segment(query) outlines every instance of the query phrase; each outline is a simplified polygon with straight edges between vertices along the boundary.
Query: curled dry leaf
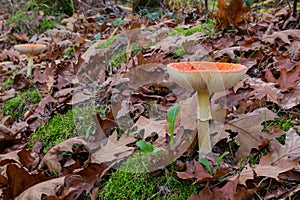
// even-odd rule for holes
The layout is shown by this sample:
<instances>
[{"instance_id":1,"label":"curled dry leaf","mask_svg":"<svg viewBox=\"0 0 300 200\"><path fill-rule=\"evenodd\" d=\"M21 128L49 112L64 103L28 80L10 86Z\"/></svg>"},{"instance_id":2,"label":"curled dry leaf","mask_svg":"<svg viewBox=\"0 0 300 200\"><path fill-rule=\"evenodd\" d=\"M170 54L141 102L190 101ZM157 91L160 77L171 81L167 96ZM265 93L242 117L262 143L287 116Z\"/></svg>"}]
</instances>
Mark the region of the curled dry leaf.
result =
<instances>
[{"instance_id":1,"label":"curled dry leaf","mask_svg":"<svg viewBox=\"0 0 300 200\"><path fill-rule=\"evenodd\" d=\"M25 200L42 199L42 196L45 195L49 196L51 195L55 195L59 187L63 185L65 177L59 177L61 178L57 178L45 181L32 186L31 187L27 189L14 199L17 200Z\"/></svg>"},{"instance_id":2,"label":"curled dry leaf","mask_svg":"<svg viewBox=\"0 0 300 200\"><path fill-rule=\"evenodd\" d=\"M74 174L69 175L65 177L64 184L60 198L64 199L68 199L72 200L73 199L77 199L84 193L86 194L90 192L96 182L102 177L104 171L105 173L107 169L107 166L103 164L91 163L89 163L86 168Z\"/></svg>"},{"instance_id":3,"label":"curled dry leaf","mask_svg":"<svg viewBox=\"0 0 300 200\"><path fill-rule=\"evenodd\" d=\"M86 143L84 140L77 138L71 138L64 141L53 147L46 153L38 167L40 169L46 166L50 171L57 170L57 172L60 172L62 167L58 159L58 155L59 153L64 151L68 152L72 152L72 148L74 144L79 144L86 145Z\"/></svg>"},{"instance_id":4,"label":"curled dry leaf","mask_svg":"<svg viewBox=\"0 0 300 200\"><path fill-rule=\"evenodd\" d=\"M15 164L8 164L6 172L8 180L8 185L9 186L4 189L3 190L2 199L13 199L19 195L24 191L32 186L44 181L51 179L49 176L45 175L45 173L41 172L33 174L29 173L26 169Z\"/></svg>"}]
</instances>

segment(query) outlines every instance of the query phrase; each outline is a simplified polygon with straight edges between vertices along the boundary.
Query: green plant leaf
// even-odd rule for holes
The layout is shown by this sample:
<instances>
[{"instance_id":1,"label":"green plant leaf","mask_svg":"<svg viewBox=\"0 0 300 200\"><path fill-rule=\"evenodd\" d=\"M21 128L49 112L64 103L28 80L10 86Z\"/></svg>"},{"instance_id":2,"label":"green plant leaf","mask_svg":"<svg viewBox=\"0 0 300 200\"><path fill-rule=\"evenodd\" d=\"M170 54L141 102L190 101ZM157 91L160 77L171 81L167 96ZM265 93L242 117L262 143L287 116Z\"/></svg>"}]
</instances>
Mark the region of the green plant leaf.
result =
<instances>
[{"instance_id":1,"label":"green plant leaf","mask_svg":"<svg viewBox=\"0 0 300 200\"><path fill-rule=\"evenodd\" d=\"M213 173L208 160L207 159L202 157L203 158L199 158L198 161L200 163L206 168L208 172L212 175Z\"/></svg>"},{"instance_id":2,"label":"green plant leaf","mask_svg":"<svg viewBox=\"0 0 300 200\"><path fill-rule=\"evenodd\" d=\"M99 40L101 37L101 33L98 33L93 36L96 40Z\"/></svg>"},{"instance_id":3,"label":"green plant leaf","mask_svg":"<svg viewBox=\"0 0 300 200\"><path fill-rule=\"evenodd\" d=\"M168 115L167 120L169 123L169 128L171 133L174 133L174 123L175 125L176 118L179 112L180 106L181 105L177 104L173 106L168 110L167 115Z\"/></svg>"},{"instance_id":4,"label":"green plant leaf","mask_svg":"<svg viewBox=\"0 0 300 200\"><path fill-rule=\"evenodd\" d=\"M229 154L229 152L228 151L224 152L219 158L218 157L217 164L216 168L215 173L217 172L220 164L222 160L225 156Z\"/></svg>"},{"instance_id":5,"label":"green plant leaf","mask_svg":"<svg viewBox=\"0 0 300 200\"><path fill-rule=\"evenodd\" d=\"M87 129L85 135L85 136L86 141L89 137L92 126L90 125Z\"/></svg>"},{"instance_id":6,"label":"green plant leaf","mask_svg":"<svg viewBox=\"0 0 300 200\"><path fill-rule=\"evenodd\" d=\"M146 140L141 140L137 142L136 143L136 144L142 151L146 153L150 153L153 152L153 145L149 142L144 141Z\"/></svg>"},{"instance_id":7,"label":"green plant leaf","mask_svg":"<svg viewBox=\"0 0 300 200\"><path fill-rule=\"evenodd\" d=\"M122 18L119 18L113 22L113 26L116 27L122 24L123 22Z\"/></svg>"},{"instance_id":8,"label":"green plant leaf","mask_svg":"<svg viewBox=\"0 0 300 200\"><path fill-rule=\"evenodd\" d=\"M173 106L168 110L167 115L168 115L167 120L169 123L170 136L171 142L171 149L173 148L174 140L174 126L177 116L179 112L180 106L181 105L177 104Z\"/></svg>"}]
</instances>

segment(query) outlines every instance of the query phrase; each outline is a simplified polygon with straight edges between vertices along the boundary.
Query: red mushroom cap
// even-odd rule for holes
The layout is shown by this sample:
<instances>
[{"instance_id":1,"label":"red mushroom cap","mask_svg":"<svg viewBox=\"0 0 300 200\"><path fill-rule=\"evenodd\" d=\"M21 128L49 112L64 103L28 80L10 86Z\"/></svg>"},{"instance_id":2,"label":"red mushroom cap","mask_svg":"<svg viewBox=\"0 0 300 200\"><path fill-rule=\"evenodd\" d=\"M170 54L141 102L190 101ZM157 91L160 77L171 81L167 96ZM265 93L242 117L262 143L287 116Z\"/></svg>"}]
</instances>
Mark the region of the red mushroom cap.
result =
<instances>
[{"instance_id":1,"label":"red mushroom cap","mask_svg":"<svg viewBox=\"0 0 300 200\"><path fill-rule=\"evenodd\" d=\"M201 62L195 61L197 62L185 62L171 63L167 65L168 72L172 80L180 86L187 89L198 91L211 92L215 92L224 90L230 88L236 84L244 75L248 69L246 66L239 64L226 63L214 62Z\"/></svg>"}]
</instances>

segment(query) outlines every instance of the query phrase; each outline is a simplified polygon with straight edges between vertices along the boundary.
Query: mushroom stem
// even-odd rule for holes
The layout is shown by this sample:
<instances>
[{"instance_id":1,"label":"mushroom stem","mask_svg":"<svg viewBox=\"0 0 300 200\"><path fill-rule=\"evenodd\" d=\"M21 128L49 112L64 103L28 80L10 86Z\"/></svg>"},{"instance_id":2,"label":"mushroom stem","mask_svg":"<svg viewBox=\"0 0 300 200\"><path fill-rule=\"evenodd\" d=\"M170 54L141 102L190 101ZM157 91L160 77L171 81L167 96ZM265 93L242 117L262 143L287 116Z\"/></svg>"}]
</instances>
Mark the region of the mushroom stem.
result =
<instances>
[{"instance_id":1,"label":"mushroom stem","mask_svg":"<svg viewBox=\"0 0 300 200\"><path fill-rule=\"evenodd\" d=\"M197 117L197 123L198 137L199 155L202 154L206 154L211 152L212 150L210 137L209 130L209 121L212 117L211 118L210 103L210 96L209 92L202 92L198 91L197 93L198 97Z\"/></svg>"},{"instance_id":2,"label":"mushroom stem","mask_svg":"<svg viewBox=\"0 0 300 200\"><path fill-rule=\"evenodd\" d=\"M27 72L27 77L30 77L32 74L33 58L33 55L28 55L29 59L28 61Z\"/></svg>"}]
</instances>

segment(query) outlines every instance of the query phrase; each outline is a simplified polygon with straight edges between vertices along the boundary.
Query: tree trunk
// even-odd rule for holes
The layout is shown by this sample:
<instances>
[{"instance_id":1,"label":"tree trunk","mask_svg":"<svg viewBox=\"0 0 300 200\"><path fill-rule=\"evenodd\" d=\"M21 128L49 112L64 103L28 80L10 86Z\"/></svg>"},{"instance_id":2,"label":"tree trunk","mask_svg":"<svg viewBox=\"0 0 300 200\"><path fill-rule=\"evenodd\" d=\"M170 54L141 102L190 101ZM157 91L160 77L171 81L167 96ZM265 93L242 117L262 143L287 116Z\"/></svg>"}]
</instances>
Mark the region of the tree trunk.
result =
<instances>
[{"instance_id":1,"label":"tree trunk","mask_svg":"<svg viewBox=\"0 0 300 200\"><path fill-rule=\"evenodd\" d=\"M138 13L138 11L143 10L141 9L146 9L150 11L150 12L154 12L160 5L160 0L133 0L133 9L132 7L133 12Z\"/></svg>"}]
</instances>

